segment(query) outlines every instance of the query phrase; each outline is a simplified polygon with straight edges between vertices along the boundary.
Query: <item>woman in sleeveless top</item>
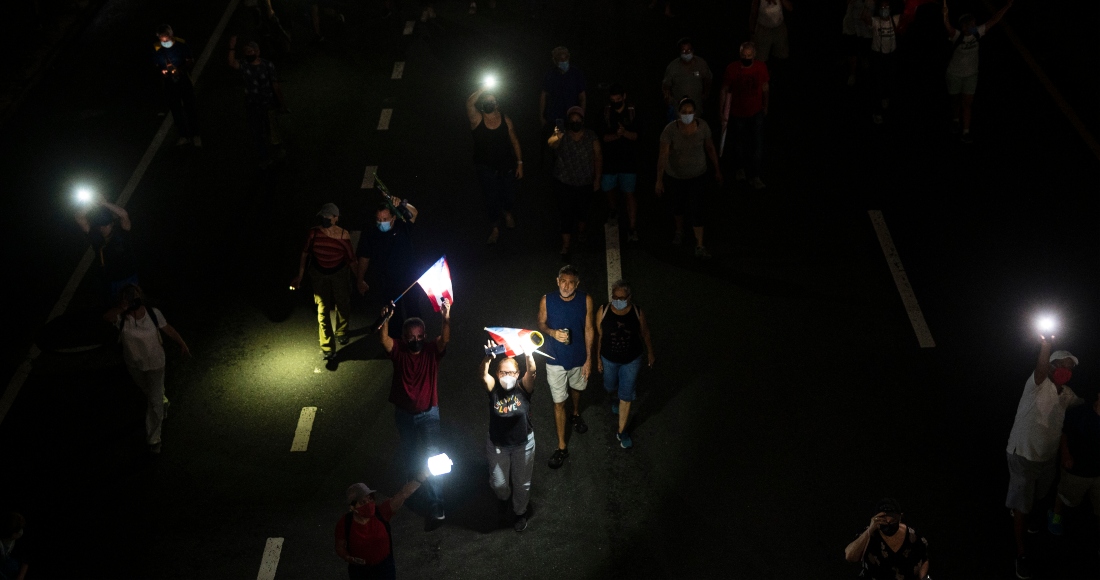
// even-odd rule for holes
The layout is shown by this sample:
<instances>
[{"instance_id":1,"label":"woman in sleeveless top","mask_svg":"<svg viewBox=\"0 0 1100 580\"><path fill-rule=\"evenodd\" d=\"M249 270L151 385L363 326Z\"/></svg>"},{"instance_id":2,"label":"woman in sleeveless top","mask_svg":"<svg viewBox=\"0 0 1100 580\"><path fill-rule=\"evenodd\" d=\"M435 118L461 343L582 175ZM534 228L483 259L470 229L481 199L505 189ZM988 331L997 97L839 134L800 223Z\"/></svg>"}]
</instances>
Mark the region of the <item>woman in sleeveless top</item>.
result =
<instances>
[{"instance_id":1,"label":"woman in sleeveless top","mask_svg":"<svg viewBox=\"0 0 1100 580\"><path fill-rule=\"evenodd\" d=\"M467 98L466 107L473 137L475 169L482 192L491 229L487 244L495 244L499 238L501 220L509 228L516 227L512 212L515 192L515 180L523 178L523 165L521 149L511 119L501 113L495 96L482 87Z\"/></svg>"},{"instance_id":2,"label":"woman in sleeveless top","mask_svg":"<svg viewBox=\"0 0 1100 580\"><path fill-rule=\"evenodd\" d=\"M632 292L629 284L619 279L612 286L611 303L602 307L598 315L597 328L599 335L597 350L599 371L603 374L603 383L612 399L611 412L619 416L616 436L623 448L632 448L632 440L626 429L631 404L635 399L635 389L636 379L641 367L643 350L647 353L647 366L652 368L655 359L647 321L643 313L632 301Z\"/></svg>"}]
</instances>

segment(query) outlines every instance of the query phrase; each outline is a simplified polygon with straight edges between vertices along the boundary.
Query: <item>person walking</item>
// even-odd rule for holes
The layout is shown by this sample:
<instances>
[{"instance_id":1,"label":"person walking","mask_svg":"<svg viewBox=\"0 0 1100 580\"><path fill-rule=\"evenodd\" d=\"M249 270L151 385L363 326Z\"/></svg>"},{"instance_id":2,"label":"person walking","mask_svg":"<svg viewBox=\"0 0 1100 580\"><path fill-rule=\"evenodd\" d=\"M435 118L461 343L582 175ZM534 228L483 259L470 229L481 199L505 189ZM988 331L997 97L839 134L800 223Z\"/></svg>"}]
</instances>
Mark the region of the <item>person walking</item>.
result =
<instances>
[{"instance_id":1,"label":"person walking","mask_svg":"<svg viewBox=\"0 0 1100 580\"><path fill-rule=\"evenodd\" d=\"M861 578L872 580L926 580L929 576L928 540L911 527L901 522L903 514L897 500L886 498L879 502L868 527L852 542L845 549L845 559L849 562L860 562L862 566Z\"/></svg>"},{"instance_id":2,"label":"person walking","mask_svg":"<svg viewBox=\"0 0 1100 580\"><path fill-rule=\"evenodd\" d=\"M346 494L349 510L338 522L335 529L335 553L348 564L348 580L391 580L396 578L396 565L394 557L391 521L394 515L415 492L429 479L430 475L425 469L408 482L395 496L377 503L376 492L364 483L356 483L348 487Z\"/></svg>"},{"instance_id":3,"label":"person walking","mask_svg":"<svg viewBox=\"0 0 1100 580\"><path fill-rule=\"evenodd\" d=\"M1048 513L1048 530L1052 535L1061 536L1063 532L1062 518L1065 507L1078 507L1087 495L1094 514L1100 524L1100 399L1094 391L1089 394L1088 403L1069 408L1065 414L1060 445L1062 470L1053 510Z\"/></svg>"},{"instance_id":4,"label":"person walking","mask_svg":"<svg viewBox=\"0 0 1100 580\"><path fill-rule=\"evenodd\" d=\"M1006 456L1010 477L1005 505L1012 511L1017 552L1015 568L1017 577L1023 579L1031 578L1031 565L1025 541L1025 531L1028 527L1028 519L1037 520L1042 516L1032 516L1035 499L1045 497L1054 482L1057 458L1066 410L1070 405L1081 401L1067 385L1079 360L1066 350L1051 352L1053 337L1040 336L1040 351L1035 370L1027 377L1006 448ZM1039 521L1032 521L1031 529L1040 529Z\"/></svg>"},{"instance_id":5,"label":"person walking","mask_svg":"<svg viewBox=\"0 0 1100 580\"><path fill-rule=\"evenodd\" d=\"M438 454L440 423L438 395L438 376L439 362L445 354L450 338L451 303L444 298L441 309L442 319L441 334L433 341L426 340L426 325L420 318L410 318L403 323L402 340L396 341L390 337L388 325L393 312L392 304L383 310L384 320L379 330L381 345L394 365L389 400L394 405L395 419L401 445L398 455L398 463L406 474L417 474L425 467L428 458ZM433 478L423 486L423 495L418 495L416 501L420 511L424 512L431 526L438 525L445 517L441 484L437 478Z\"/></svg>"},{"instance_id":6,"label":"person walking","mask_svg":"<svg viewBox=\"0 0 1100 580\"><path fill-rule=\"evenodd\" d=\"M848 74L847 85L854 86L856 82L856 74L861 65L866 68L872 33L870 25L871 21L871 16L875 8L875 0L847 0L846 12L842 22L842 31L848 59Z\"/></svg>"},{"instance_id":7,"label":"person walking","mask_svg":"<svg viewBox=\"0 0 1100 580\"><path fill-rule=\"evenodd\" d=\"M166 357L163 345L162 332L179 345L182 355L190 356L189 348L176 330L168 323L158 308L146 306L141 288L135 285L128 285L121 290L118 305L105 313L103 318L118 329L124 362L134 382L146 396L146 414L145 418L146 442L150 453L157 454L161 453L162 427L168 402L165 392L165 379Z\"/></svg>"},{"instance_id":8,"label":"person walking","mask_svg":"<svg viewBox=\"0 0 1100 580\"><path fill-rule=\"evenodd\" d=\"M737 168L734 179L742 181L748 177L750 185L756 190L766 187L760 177L763 153L763 130L770 99L770 76L767 64L755 60L756 50L753 42L744 42L740 47L740 60L732 63L726 69L720 95L722 122L725 127L731 118L734 126L734 138Z\"/></svg>"},{"instance_id":9,"label":"person walking","mask_svg":"<svg viewBox=\"0 0 1100 580\"><path fill-rule=\"evenodd\" d=\"M792 0L753 0L750 10L750 31L753 42L759 52L757 58L762 62L767 62L773 56L777 59L786 59L789 55L788 31L784 16L784 10L790 12L795 9Z\"/></svg>"},{"instance_id":10,"label":"person walking","mask_svg":"<svg viewBox=\"0 0 1100 580\"><path fill-rule=\"evenodd\" d=\"M560 268L556 281L558 292L544 295L540 300L538 315L538 329L548 338L543 347L553 362L546 365L547 380L554 405L555 422L558 436L558 447L547 464L554 469L560 468L569 455L565 436L566 428L565 400L572 399L573 412L569 420L577 434L584 434L588 428L580 412L580 393L586 389L591 367L591 354L595 332L593 324L593 299L579 288L580 276L575 267L567 265Z\"/></svg>"},{"instance_id":11,"label":"person walking","mask_svg":"<svg viewBox=\"0 0 1100 580\"><path fill-rule=\"evenodd\" d=\"M166 24L158 28L156 36L158 41L154 46L154 63L158 71L165 99L171 111L179 136L177 145L193 144L196 148L202 146L196 109L193 83L190 74L194 66L194 59L189 46L182 38L174 37L172 27Z\"/></svg>"},{"instance_id":12,"label":"person walking","mask_svg":"<svg viewBox=\"0 0 1100 580\"><path fill-rule=\"evenodd\" d=\"M584 75L577 67L571 64L569 50L563 46L557 46L551 52L553 67L545 75L539 101L540 122L543 129L543 139L548 138L556 127L560 128L566 121L567 112L574 107L580 107L582 111L586 109L586 87Z\"/></svg>"},{"instance_id":13,"label":"person walking","mask_svg":"<svg viewBox=\"0 0 1100 580\"><path fill-rule=\"evenodd\" d=\"M612 398L611 413L619 416L616 437L622 448L627 449L633 446L632 438L626 430L631 404L635 399L637 377L641 368L643 348L647 357L647 366L652 369L655 359L648 323L640 308L633 303L631 286L621 279L613 283L611 291L611 301L600 310L596 325L599 336L597 343L597 359L598 369L602 374L605 389Z\"/></svg>"},{"instance_id":14,"label":"person walking","mask_svg":"<svg viewBox=\"0 0 1100 580\"><path fill-rule=\"evenodd\" d=\"M236 57L236 46L237 36L232 36L229 44L228 63L231 68L238 70L244 83L245 97L246 121L253 139L259 165L262 170L270 167L276 157L280 157L284 155L276 123L276 115L287 110L274 63L260 57L260 46L254 41L247 44L243 51L244 60L239 61ZM273 147L277 148L277 153L273 154Z\"/></svg>"},{"instance_id":15,"label":"person walking","mask_svg":"<svg viewBox=\"0 0 1100 580\"><path fill-rule=\"evenodd\" d=\"M130 231L132 226L128 212L124 208L108 202L97 194L93 199L89 207L77 213L74 219L89 240L102 276L103 283L102 290L104 306L114 305L117 301L121 290L125 286L138 284L138 261L136 245L132 240Z\"/></svg>"},{"instance_id":16,"label":"person walking","mask_svg":"<svg viewBox=\"0 0 1100 580\"><path fill-rule=\"evenodd\" d=\"M556 155L553 171L553 183L559 205L561 244L560 256L567 260L571 253L572 234L575 228L579 244L585 243L587 214L592 193L600 189L601 183L602 154L599 139L594 131L584 126L584 110L580 107L571 107L567 113L568 121L565 132L555 128L547 143Z\"/></svg>"},{"instance_id":17,"label":"person walking","mask_svg":"<svg viewBox=\"0 0 1100 580\"><path fill-rule=\"evenodd\" d=\"M616 190L622 190L629 222L628 241L637 242L637 206L635 194L639 165L638 154L638 144L641 122L637 117L634 103L629 101L624 87L617 83L610 86L609 102L604 108L601 125L602 147L601 188L607 196L609 211L609 220L618 220Z\"/></svg>"},{"instance_id":18,"label":"person walking","mask_svg":"<svg viewBox=\"0 0 1100 580\"><path fill-rule=\"evenodd\" d=\"M668 108L668 121L674 121L678 115L679 102L684 98L689 98L695 103L696 113L701 114L713 81L713 74L705 60L695 54L692 39L685 37L678 40L679 57L670 62L666 67L662 83L662 88L665 102Z\"/></svg>"},{"instance_id":19,"label":"person walking","mask_svg":"<svg viewBox=\"0 0 1100 580\"><path fill-rule=\"evenodd\" d=\"M498 363L496 376L490 375L490 363L494 356L486 355L481 364L482 380L488 392L490 401L489 428L486 450L490 471L490 486L500 501L502 513L510 506L514 515L513 527L516 532L522 532L527 528L529 498L534 467L535 447L535 438L531 415L531 401L537 373L537 368L533 354L526 354L526 368L521 378L517 361L511 357L504 358ZM497 346L491 340L486 348Z\"/></svg>"},{"instance_id":20,"label":"person walking","mask_svg":"<svg viewBox=\"0 0 1100 580\"><path fill-rule=\"evenodd\" d=\"M335 358L336 350L333 339L343 346L348 343L347 333L352 275L359 279L358 263L350 241L350 232L339 225L340 210L334 203L325 203L317 214L322 222L309 230L300 258L298 275L289 283L292 290L299 287L307 271L307 265L317 311L320 347L323 360L329 361Z\"/></svg>"},{"instance_id":21,"label":"person walking","mask_svg":"<svg viewBox=\"0 0 1100 580\"><path fill-rule=\"evenodd\" d=\"M356 252L358 257L357 288L362 296L372 287L366 280L368 272L379 296L386 304L405 292L405 297L397 301L395 308L396 324L390 324L391 338L401 339L401 329L405 320L421 316L418 298L423 293L418 285L413 286L419 274L414 271L415 261L412 237L413 226L419 214L417 208L407 201L393 196L390 204L380 204L375 213L375 227L362 230Z\"/></svg>"},{"instance_id":22,"label":"person walking","mask_svg":"<svg viewBox=\"0 0 1100 580\"><path fill-rule=\"evenodd\" d=\"M515 194L515 181L523 178L522 151L511 119L500 111L495 94L482 87L469 96L466 103L466 109L473 136L475 170L482 192L491 229L487 244L495 244L498 240L502 223L510 229L516 227L512 210Z\"/></svg>"},{"instance_id":23,"label":"person walking","mask_svg":"<svg viewBox=\"0 0 1100 580\"><path fill-rule=\"evenodd\" d=\"M714 169L714 177L718 185L722 184L722 175L709 126L705 121L695 117L695 103L687 97L679 102L679 119L668 124L661 133L655 192L658 197L662 197L666 189L667 178L676 229L672 244L677 245L682 243L685 208L690 219L696 242L695 257L710 259L711 255L704 245L704 218L706 210L707 186L706 182L707 162L708 157Z\"/></svg>"},{"instance_id":24,"label":"person walking","mask_svg":"<svg viewBox=\"0 0 1100 580\"><path fill-rule=\"evenodd\" d=\"M23 538L25 523L25 519L23 515L17 512L6 512L0 519L0 580L25 580L31 564L24 553L26 550L23 542L18 542Z\"/></svg>"},{"instance_id":25,"label":"person walking","mask_svg":"<svg viewBox=\"0 0 1100 580\"><path fill-rule=\"evenodd\" d=\"M889 106L895 82L896 72L898 67L897 50L898 25L902 14L892 14L890 0L878 0L875 12L871 18L872 39L871 44L872 70L875 81L875 96L878 102L874 104L873 120L875 124L883 124L885 113Z\"/></svg>"},{"instance_id":26,"label":"person walking","mask_svg":"<svg viewBox=\"0 0 1100 580\"><path fill-rule=\"evenodd\" d=\"M946 29L949 41L953 44L952 53L945 76L948 93L952 100L952 132L957 134L961 131L960 140L964 143L972 143L973 139L970 133L972 103L978 80L979 50L979 42L1003 17L1014 2L1010 0L985 23L977 25L974 17L968 13L960 16L957 29L951 24L946 0L943 2L943 22Z\"/></svg>"}]
</instances>

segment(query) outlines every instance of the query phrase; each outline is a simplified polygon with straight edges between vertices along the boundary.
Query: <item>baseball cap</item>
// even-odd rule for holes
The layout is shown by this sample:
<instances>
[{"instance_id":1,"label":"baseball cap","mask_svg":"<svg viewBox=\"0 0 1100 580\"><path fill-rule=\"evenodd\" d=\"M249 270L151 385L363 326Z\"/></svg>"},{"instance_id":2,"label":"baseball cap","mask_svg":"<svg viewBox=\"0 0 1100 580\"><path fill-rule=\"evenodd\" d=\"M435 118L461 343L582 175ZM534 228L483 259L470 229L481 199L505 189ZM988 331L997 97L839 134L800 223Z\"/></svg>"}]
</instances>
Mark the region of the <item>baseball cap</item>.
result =
<instances>
[{"instance_id":1,"label":"baseball cap","mask_svg":"<svg viewBox=\"0 0 1100 580\"><path fill-rule=\"evenodd\" d=\"M325 203L321 208L317 215L324 217L339 217L340 213L338 208L335 204L331 203Z\"/></svg>"},{"instance_id":2,"label":"baseball cap","mask_svg":"<svg viewBox=\"0 0 1100 580\"><path fill-rule=\"evenodd\" d=\"M887 515L900 516L902 512L899 502L895 499L891 498L884 498L876 504L875 513L884 513Z\"/></svg>"},{"instance_id":3,"label":"baseball cap","mask_svg":"<svg viewBox=\"0 0 1100 580\"><path fill-rule=\"evenodd\" d=\"M1050 355L1049 362L1052 362L1063 359L1068 358L1072 359L1075 365L1079 365L1078 359L1067 350L1059 350L1054 352Z\"/></svg>"},{"instance_id":4,"label":"baseball cap","mask_svg":"<svg viewBox=\"0 0 1100 580\"><path fill-rule=\"evenodd\" d=\"M572 115L575 114L581 115L582 119L585 117L585 110L578 106L573 106L568 109L566 115L567 118Z\"/></svg>"},{"instance_id":5,"label":"baseball cap","mask_svg":"<svg viewBox=\"0 0 1100 580\"><path fill-rule=\"evenodd\" d=\"M364 483L355 483L348 487L346 492L348 504L353 504L358 502L359 500L376 492L376 490L372 490Z\"/></svg>"}]
</instances>

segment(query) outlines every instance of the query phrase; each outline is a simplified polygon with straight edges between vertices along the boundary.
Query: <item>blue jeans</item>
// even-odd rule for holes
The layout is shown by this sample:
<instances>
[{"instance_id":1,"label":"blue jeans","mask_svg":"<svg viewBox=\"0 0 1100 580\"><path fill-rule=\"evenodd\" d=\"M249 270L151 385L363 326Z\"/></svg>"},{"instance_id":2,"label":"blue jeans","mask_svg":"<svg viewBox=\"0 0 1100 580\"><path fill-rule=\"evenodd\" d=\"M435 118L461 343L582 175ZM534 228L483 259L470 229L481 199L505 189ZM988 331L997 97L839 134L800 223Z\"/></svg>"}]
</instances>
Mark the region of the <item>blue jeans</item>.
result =
<instances>
[{"instance_id":1,"label":"blue jeans","mask_svg":"<svg viewBox=\"0 0 1100 580\"><path fill-rule=\"evenodd\" d=\"M631 402L635 400L636 394L635 388L642 361L641 355L630 363L623 364L612 362L601 355L601 360L603 367L603 382L606 391L620 401Z\"/></svg>"},{"instance_id":2,"label":"blue jeans","mask_svg":"<svg viewBox=\"0 0 1100 580\"><path fill-rule=\"evenodd\" d=\"M438 407L433 407L426 411L418 413L411 413L395 407L395 420L400 440L398 459L398 466L401 470L406 481L418 476L426 468L428 458L440 453L438 445L440 429L440 420ZM437 509L442 513L442 504L441 483L438 476L431 476L408 500L411 509L432 516Z\"/></svg>"},{"instance_id":3,"label":"blue jeans","mask_svg":"<svg viewBox=\"0 0 1100 580\"><path fill-rule=\"evenodd\" d=\"M764 117L763 112L759 112L751 117L731 117L730 120L733 124L737 166L745 168L746 176L751 179L760 175L764 145L763 136Z\"/></svg>"}]
</instances>

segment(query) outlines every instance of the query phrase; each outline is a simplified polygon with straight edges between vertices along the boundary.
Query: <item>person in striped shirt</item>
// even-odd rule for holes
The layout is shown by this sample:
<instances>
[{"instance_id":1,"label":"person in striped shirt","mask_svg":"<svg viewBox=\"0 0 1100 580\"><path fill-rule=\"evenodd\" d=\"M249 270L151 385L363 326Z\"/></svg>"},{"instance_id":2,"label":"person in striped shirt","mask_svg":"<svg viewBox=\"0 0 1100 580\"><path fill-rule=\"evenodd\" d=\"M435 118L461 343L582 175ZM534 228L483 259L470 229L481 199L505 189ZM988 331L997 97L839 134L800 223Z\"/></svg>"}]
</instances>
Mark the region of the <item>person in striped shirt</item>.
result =
<instances>
[{"instance_id":1,"label":"person in striped shirt","mask_svg":"<svg viewBox=\"0 0 1100 580\"><path fill-rule=\"evenodd\" d=\"M347 345L348 315L350 311L351 284L354 276L358 279L358 264L351 242L350 232L338 225L340 211L334 203L326 203L317 214L321 220L320 224L310 229L306 242L301 254L298 274L291 283L291 289L297 289L300 285L308 267L318 315L320 347L323 359L327 361L334 359L336 350L332 338L341 345ZM329 312L334 313L330 323Z\"/></svg>"}]
</instances>

